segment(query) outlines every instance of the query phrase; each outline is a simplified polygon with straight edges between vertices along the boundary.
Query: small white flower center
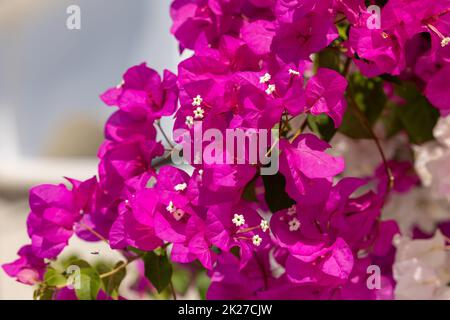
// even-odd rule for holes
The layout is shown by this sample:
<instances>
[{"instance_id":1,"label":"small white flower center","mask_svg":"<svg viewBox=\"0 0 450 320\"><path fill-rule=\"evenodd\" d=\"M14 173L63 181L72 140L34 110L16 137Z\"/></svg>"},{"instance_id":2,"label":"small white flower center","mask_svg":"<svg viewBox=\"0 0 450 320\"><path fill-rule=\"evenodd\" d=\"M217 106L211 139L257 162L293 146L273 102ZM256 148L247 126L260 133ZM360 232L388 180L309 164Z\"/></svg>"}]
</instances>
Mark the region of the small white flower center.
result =
<instances>
[{"instance_id":1,"label":"small white flower center","mask_svg":"<svg viewBox=\"0 0 450 320\"><path fill-rule=\"evenodd\" d=\"M187 188L187 184L185 183L180 183L182 184L177 184L174 188L175 191L183 191Z\"/></svg>"},{"instance_id":2,"label":"small white flower center","mask_svg":"<svg viewBox=\"0 0 450 320\"><path fill-rule=\"evenodd\" d=\"M441 42L441 46L443 47L447 46L450 42L450 37L447 37L443 38Z\"/></svg>"},{"instance_id":3,"label":"small white flower center","mask_svg":"<svg viewBox=\"0 0 450 320\"><path fill-rule=\"evenodd\" d=\"M300 227L300 223L298 219L294 217L290 222L289 220L289 231L294 232L292 231L297 231Z\"/></svg>"},{"instance_id":4,"label":"small white flower center","mask_svg":"<svg viewBox=\"0 0 450 320\"><path fill-rule=\"evenodd\" d=\"M269 229L269 225L267 221L263 219L264 220L261 220L260 226L263 232L265 232Z\"/></svg>"},{"instance_id":5,"label":"small white flower center","mask_svg":"<svg viewBox=\"0 0 450 320\"><path fill-rule=\"evenodd\" d=\"M273 93L275 90L276 89L275 84L271 84L269 85L268 86L266 90L265 89L266 94L270 95L273 94Z\"/></svg>"},{"instance_id":6,"label":"small white flower center","mask_svg":"<svg viewBox=\"0 0 450 320\"><path fill-rule=\"evenodd\" d=\"M264 75L260 77L260 83L262 84L266 83L271 80L271 75L269 73L265 73Z\"/></svg>"},{"instance_id":7,"label":"small white flower center","mask_svg":"<svg viewBox=\"0 0 450 320\"><path fill-rule=\"evenodd\" d=\"M205 112L203 108L199 107L197 107L194 111L194 117L197 119L202 119L204 116L204 112Z\"/></svg>"},{"instance_id":8,"label":"small white flower center","mask_svg":"<svg viewBox=\"0 0 450 320\"><path fill-rule=\"evenodd\" d=\"M203 100L203 98L199 95L197 95L197 96L193 98L192 105L193 106L200 106L202 104Z\"/></svg>"},{"instance_id":9,"label":"small white flower center","mask_svg":"<svg viewBox=\"0 0 450 320\"><path fill-rule=\"evenodd\" d=\"M194 123L194 118L191 116L186 116L185 123L190 129Z\"/></svg>"},{"instance_id":10,"label":"small white flower center","mask_svg":"<svg viewBox=\"0 0 450 320\"><path fill-rule=\"evenodd\" d=\"M243 215L235 214L234 215L234 216L232 220L233 224L234 224L238 227L239 227L245 224L245 219Z\"/></svg>"},{"instance_id":11,"label":"small white flower center","mask_svg":"<svg viewBox=\"0 0 450 320\"><path fill-rule=\"evenodd\" d=\"M290 75L299 76L300 74L300 72L293 69L289 69L289 71L288 71Z\"/></svg>"},{"instance_id":12,"label":"small white flower center","mask_svg":"<svg viewBox=\"0 0 450 320\"><path fill-rule=\"evenodd\" d=\"M174 213L176 209L172 201L171 200L166 208L167 211L171 213Z\"/></svg>"},{"instance_id":13,"label":"small white flower center","mask_svg":"<svg viewBox=\"0 0 450 320\"><path fill-rule=\"evenodd\" d=\"M255 235L252 237L252 241L255 246L260 246L262 241L262 239L259 235Z\"/></svg>"}]
</instances>

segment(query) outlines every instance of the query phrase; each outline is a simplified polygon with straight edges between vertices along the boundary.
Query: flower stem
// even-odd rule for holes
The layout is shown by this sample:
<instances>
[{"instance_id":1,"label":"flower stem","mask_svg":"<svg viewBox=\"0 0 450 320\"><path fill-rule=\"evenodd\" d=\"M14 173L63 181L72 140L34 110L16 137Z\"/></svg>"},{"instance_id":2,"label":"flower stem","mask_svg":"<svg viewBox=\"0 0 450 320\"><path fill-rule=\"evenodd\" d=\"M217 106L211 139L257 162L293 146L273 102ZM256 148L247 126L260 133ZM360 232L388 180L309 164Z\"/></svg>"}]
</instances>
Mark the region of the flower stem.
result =
<instances>
[{"instance_id":1,"label":"flower stem","mask_svg":"<svg viewBox=\"0 0 450 320\"><path fill-rule=\"evenodd\" d=\"M364 126L375 143L378 150L382 159L385 170L386 175L388 179L387 184L387 189L385 197L389 194L393 186L394 182L394 177L390 168L387 162L387 160L381 145L380 141L373 131L370 124L367 119L363 112L360 110L350 89L349 90L348 95L350 102L349 104L352 109L360 122Z\"/></svg>"},{"instance_id":2,"label":"flower stem","mask_svg":"<svg viewBox=\"0 0 450 320\"><path fill-rule=\"evenodd\" d=\"M160 120L157 120L156 123L157 126L164 138L171 148L172 149L174 149L174 147L164 130L162 129L161 125Z\"/></svg>"},{"instance_id":3,"label":"flower stem","mask_svg":"<svg viewBox=\"0 0 450 320\"><path fill-rule=\"evenodd\" d=\"M109 245L109 243L107 239L105 238L100 234L92 228L85 224L81 222L78 224L85 229L90 232L98 238L103 241Z\"/></svg>"},{"instance_id":4,"label":"flower stem","mask_svg":"<svg viewBox=\"0 0 450 320\"><path fill-rule=\"evenodd\" d=\"M129 259L125 262L121 264L121 265L110 271L99 275L101 279L106 278L113 275L129 265L131 263L141 258L142 258L141 254L136 256Z\"/></svg>"}]
</instances>

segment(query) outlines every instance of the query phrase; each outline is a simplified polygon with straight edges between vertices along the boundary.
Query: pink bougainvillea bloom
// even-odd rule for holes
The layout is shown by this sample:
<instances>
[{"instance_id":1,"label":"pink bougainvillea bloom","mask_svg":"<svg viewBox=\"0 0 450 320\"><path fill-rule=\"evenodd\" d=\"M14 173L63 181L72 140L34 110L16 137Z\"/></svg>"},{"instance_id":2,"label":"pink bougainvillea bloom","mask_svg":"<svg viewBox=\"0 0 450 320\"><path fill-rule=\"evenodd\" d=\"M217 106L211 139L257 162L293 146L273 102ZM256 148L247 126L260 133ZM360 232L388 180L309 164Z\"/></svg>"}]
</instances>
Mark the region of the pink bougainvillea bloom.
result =
<instances>
[{"instance_id":1,"label":"pink bougainvillea bloom","mask_svg":"<svg viewBox=\"0 0 450 320\"><path fill-rule=\"evenodd\" d=\"M226 203L216 206L212 206L208 212L207 227L210 240L214 245L228 253L234 247L240 247L240 262L243 267L252 257L254 251L265 249L270 247L271 241L267 232L261 228L261 222L263 219L251 206L243 201L235 205Z\"/></svg>"},{"instance_id":2,"label":"pink bougainvillea bloom","mask_svg":"<svg viewBox=\"0 0 450 320\"><path fill-rule=\"evenodd\" d=\"M187 223L191 216L195 214L191 200L195 199L196 193L191 190L189 182L190 178L187 173L177 168L170 166L163 166L158 173L158 180L155 189L159 196L159 209L155 213L155 226L156 234L162 239L174 243L183 243L187 240L186 235L186 231Z\"/></svg>"},{"instance_id":3,"label":"pink bougainvillea bloom","mask_svg":"<svg viewBox=\"0 0 450 320\"><path fill-rule=\"evenodd\" d=\"M269 284L274 280L270 273L271 268L270 266L268 250L264 250L255 254L244 268L240 268L240 262L237 257L230 253L223 253L218 256L217 264L211 272L210 270L211 283L207 293L207 299L214 300L228 299L239 300L252 300L257 297L257 293L268 289Z\"/></svg>"},{"instance_id":4,"label":"pink bougainvillea bloom","mask_svg":"<svg viewBox=\"0 0 450 320\"><path fill-rule=\"evenodd\" d=\"M239 13L242 8L243 0L233 0L229 1L217 0L175 0L171 6L171 15L173 22L171 31L180 43L180 47L181 51L186 48L193 50L198 39L202 34L206 36L209 43L216 43L224 34L238 34L243 20Z\"/></svg>"},{"instance_id":5,"label":"pink bougainvillea bloom","mask_svg":"<svg viewBox=\"0 0 450 320\"><path fill-rule=\"evenodd\" d=\"M206 206L226 202L234 202L238 201L245 187L256 174L256 168L251 165L238 165L240 164L230 165L225 164L221 165L206 165L203 167L203 171L201 183L199 186L199 204Z\"/></svg>"},{"instance_id":6,"label":"pink bougainvillea bloom","mask_svg":"<svg viewBox=\"0 0 450 320\"><path fill-rule=\"evenodd\" d=\"M310 112L315 115L324 113L332 118L336 128L340 126L346 109L346 101L344 94L348 84L346 79L334 70L322 68L319 68L315 76L312 77L308 82L306 86L306 102Z\"/></svg>"},{"instance_id":7,"label":"pink bougainvillea bloom","mask_svg":"<svg viewBox=\"0 0 450 320\"><path fill-rule=\"evenodd\" d=\"M297 63L301 60L309 59L310 54L317 52L326 47L334 40L338 37L338 33L334 24L334 18L330 15L311 12L301 18L290 23L282 23L278 28L271 47L272 51L285 62Z\"/></svg>"},{"instance_id":8,"label":"pink bougainvillea bloom","mask_svg":"<svg viewBox=\"0 0 450 320\"><path fill-rule=\"evenodd\" d=\"M105 138L110 141L119 142L133 140L156 140L156 130L154 126L154 118L151 117L150 113L142 115L126 112L119 110L114 113L111 116L108 120L105 126Z\"/></svg>"},{"instance_id":9,"label":"pink bougainvillea bloom","mask_svg":"<svg viewBox=\"0 0 450 320\"><path fill-rule=\"evenodd\" d=\"M387 164L394 178L394 183L392 189L397 192L401 193L405 193L411 190L415 186L419 184L419 178L415 172L412 163L405 161L401 162L392 160L387 162ZM386 173L385 166L384 164L380 164L376 170L375 175L378 180L378 193L382 195L386 194L388 182L388 177Z\"/></svg>"},{"instance_id":10,"label":"pink bougainvillea bloom","mask_svg":"<svg viewBox=\"0 0 450 320\"><path fill-rule=\"evenodd\" d=\"M31 248L36 256L42 258L55 258L67 245L69 240L73 234L73 224L81 219L80 209L76 206L73 193L62 184L59 185L43 185L33 188L30 192L30 205L31 211L27 221L28 233L32 241Z\"/></svg>"},{"instance_id":11,"label":"pink bougainvillea bloom","mask_svg":"<svg viewBox=\"0 0 450 320\"><path fill-rule=\"evenodd\" d=\"M33 285L42 280L46 269L47 264L45 263L44 259L38 257L34 255L31 245L26 245L21 248L18 252L20 258L11 263L3 264L2 267L8 276L15 278L19 282L29 285Z\"/></svg>"},{"instance_id":12,"label":"pink bougainvillea bloom","mask_svg":"<svg viewBox=\"0 0 450 320\"><path fill-rule=\"evenodd\" d=\"M286 271L290 280L296 283L311 283L323 285L335 286L346 282L353 268L354 260L351 249L343 239L337 238L333 244L319 251L320 257L316 259L314 264L302 261L294 256L289 256L286 265Z\"/></svg>"},{"instance_id":13,"label":"pink bougainvillea bloom","mask_svg":"<svg viewBox=\"0 0 450 320\"><path fill-rule=\"evenodd\" d=\"M344 13L348 21L353 24L357 23L360 17L361 13L367 10L366 7L364 0L335 0L336 9L339 11Z\"/></svg>"},{"instance_id":14,"label":"pink bougainvillea bloom","mask_svg":"<svg viewBox=\"0 0 450 320\"><path fill-rule=\"evenodd\" d=\"M344 162L342 158L336 158L323 152L331 146L326 143L312 134L303 134L298 137L291 144L284 140L280 140L280 171L286 179L286 191L292 198L300 201L305 200L305 196L311 196L310 200L315 201L325 194L327 189L331 184L332 178L344 170ZM317 194L320 189L321 191Z\"/></svg>"},{"instance_id":15,"label":"pink bougainvillea bloom","mask_svg":"<svg viewBox=\"0 0 450 320\"><path fill-rule=\"evenodd\" d=\"M299 20L308 14L312 12L320 14L325 14L329 10L332 5L331 0L278 0L275 9L275 13L277 17L277 21L284 22L291 22Z\"/></svg>"},{"instance_id":16,"label":"pink bougainvillea bloom","mask_svg":"<svg viewBox=\"0 0 450 320\"><path fill-rule=\"evenodd\" d=\"M405 62L401 47L395 35L386 33L380 29L369 29L365 26L358 27L360 28L354 27L350 28L348 44L354 62L360 69L363 75L369 77L373 77L385 73L389 73L394 75L398 75L404 67Z\"/></svg>"},{"instance_id":17,"label":"pink bougainvillea bloom","mask_svg":"<svg viewBox=\"0 0 450 320\"><path fill-rule=\"evenodd\" d=\"M155 172L151 165L152 159L163 154L164 150L163 146L159 143L152 141L138 141L127 141L123 143L115 144L107 142L103 145L100 154L99 174L101 187L107 192L112 195L119 196L125 194L127 190L134 191L142 189L151 177L155 175Z\"/></svg>"},{"instance_id":18,"label":"pink bougainvillea bloom","mask_svg":"<svg viewBox=\"0 0 450 320\"><path fill-rule=\"evenodd\" d=\"M450 114L450 94L448 89L448 85L450 82L450 65L446 65L446 66L434 74L434 75L428 82L425 91L425 95L434 106L438 108L443 116Z\"/></svg>"},{"instance_id":19,"label":"pink bougainvillea bloom","mask_svg":"<svg viewBox=\"0 0 450 320\"><path fill-rule=\"evenodd\" d=\"M149 113L154 118L159 118L163 116L171 115L175 110L177 106L178 91L177 84L177 79L175 75L169 71L165 70L163 81L156 71L147 67L144 62L127 70L123 77L123 84L108 90L101 95L101 99L108 105L113 106L117 106L123 111L141 114Z\"/></svg>"},{"instance_id":20,"label":"pink bougainvillea bloom","mask_svg":"<svg viewBox=\"0 0 450 320\"><path fill-rule=\"evenodd\" d=\"M241 34L242 38L251 50L255 53L259 55L264 55L269 53L273 38L275 35L275 25L273 22L265 20L258 20L244 26L241 30Z\"/></svg>"}]
</instances>

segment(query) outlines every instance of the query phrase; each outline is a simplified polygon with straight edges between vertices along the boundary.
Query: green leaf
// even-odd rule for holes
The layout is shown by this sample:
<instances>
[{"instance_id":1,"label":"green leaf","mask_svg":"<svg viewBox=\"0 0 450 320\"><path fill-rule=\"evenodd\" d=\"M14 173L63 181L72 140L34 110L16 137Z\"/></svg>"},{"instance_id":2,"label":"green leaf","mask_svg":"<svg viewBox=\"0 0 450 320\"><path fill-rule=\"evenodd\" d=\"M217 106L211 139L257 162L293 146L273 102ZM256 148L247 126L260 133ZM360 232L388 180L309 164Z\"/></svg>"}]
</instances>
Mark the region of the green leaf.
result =
<instances>
[{"instance_id":1,"label":"green leaf","mask_svg":"<svg viewBox=\"0 0 450 320\"><path fill-rule=\"evenodd\" d=\"M400 86L396 86L396 93L406 100L406 105L396 106L395 111L397 116L408 135L412 143L421 144L430 140L434 139L433 134L433 130L439 117L439 113L418 90L416 86L412 83L405 83Z\"/></svg>"},{"instance_id":2,"label":"green leaf","mask_svg":"<svg viewBox=\"0 0 450 320\"><path fill-rule=\"evenodd\" d=\"M131 246L129 246L128 245L127 250L131 251L137 255L142 256L145 254L145 251L143 251L139 249L135 248Z\"/></svg>"},{"instance_id":3,"label":"green leaf","mask_svg":"<svg viewBox=\"0 0 450 320\"><path fill-rule=\"evenodd\" d=\"M387 99L383 89L383 81L379 78L373 78L369 79L364 77L358 73L351 74L349 81L349 87L347 93L347 100L348 106L341 125L339 131L348 136L355 139L367 139L371 138L370 132L368 130L361 122L357 114L357 111L351 106L355 104L365 116L371 127L374 125L379 118L386 104Z\"/></svg>"},{"instance_id":4,"label":"green leaf","mask_svg":"<svg viewBox=\"0 0 450 320\"><path fill-rule=\"evenodd\" d=\"M325 48L325 49L319 52L317 58L317 63L318 67L320 67L332 69L338 72L341 72L341 68L340 51L329 48Z\"/></svg>"},{"instance_id":5,"label":"green leaf","mask_svg":"<svg viewBox=\"0 0 450 320\"><path fill-rule=\"evenodd\" d=\"M126 275L126 267L122 268L118 271L111 275L102 279L104 289L107 294L114 298L118 297L119 292L119 288L122 282ZM104 273L108 272L117 268L124 264L125 263L121 261L117 263L116 264L112 269L106 270L102 266L103 271L98 270L100 271L98 272Z\"/></svg>"},{"instance_id":6,"label":"green leaf","mask_svg":"<svg viewBox=\"0 0 450 320\"><path fill-rule=\"evenodd\" d=\"M144 255L143 259L145 266L145 276L153 285L157 290L159 294L169 285L172 275L172 266L169 261L166 254L158 255L153 252L149 252Z\"/></svg>"},{"instance_id":7,"label":"green leaf","mask_svg":"<svg viewBox=\"0 0 450 320\"><path fill-rule=\"evenodd\" d=\"M255 186L256 184L256 178L257 176L254 177L245 187L242 194L242 198L245 200L252 202L257 202Z\"/></svg>"},{"instance_id":8,"label":"green leaf","mask_svg":"<svg viewBox=\"0 0 450 320\"><path fill-rule=\"evenodd\" d=\"M33 293L33 299L36 300L52 300L55 293L55 288L53 287L48 287L47 285L41 284Z\"/></svg>"},{"instance_id":9,"label":"green leaf","mask_svg":"<svg viewBox=\"0 0 450 320\"><path fill-rule=\"evenodd\" d=\"M286 192L285 189L286 182L284 176L279 172L274 175L263 175L262 178L264 183L265 191L265 199L267 204L272 212L274 212L291 207L295 202L289 196Z\"/></svg>"},{"instance_id":10,"label":"green leaf","mask_svg":"<svg viewBox=\"0 0 450 320\"><path fill-rule=\"evenodd\" d=\"M53 288L46 288L44 289L43 289L39 297L39 300L52 300L54 296L55 292L55 289Z\"/></svg>"},{"instance_id":11,"label":"green leaf","mask_svg":"<svg viewBox=\"0 0 450 320\"><path fill-rule=\"evenodd\" d=\"M172 279L175 290L183 295L184 295L189 287L190 282L192 277L191 273L186 269L184 268L175 268L174 272L173 273Z\"/></svg>"},{"instance_id":12,"label":"green leaf","mask_svg":"<svg viewBox=\"0 0 450 320\"><path fill-rule=\"evenodd\" d=\"M82 260L76 260L71 262L72 272L69 278L73 280L73 284L77 298L80 300L94 300L96 299L101 286L101 280L99 275L96 269L90 266L86 261Z\"/></svg>"},{"instance_id":13,"label":"green leaf","mask_svg":"<svg viewBox=\"0 0 450 320\"><path fill-rule=\"evenodd\" d=\"M201 300L206 300L206 294L211 282L210 278L207 276L206 272L202 272L200 273L199 273L196 279L196 286L198 290L199 294Z\"/></svg>"},{"instance_id":14,"label":"green leaf","mask_svg":"<svg viewBox=\"0 0 450 320\"><path fill-rule=\"evenodd\" d=\"M44 276L44 280L47 285L53 287L62 286L66 284L67 284L67 278L59 272L53 268L49 267L46 272Z\"/></svg>"},{"instance_id":15,"label":"green leaf","mask_svg":"<svg viewBox=\"0 0 450 320\"><path fill-rule=\"evenodd\" d=\"M309 114L307 119L309 128L317 135L323 140L329 142L333 137L337 131L331 118L325 114L315 116Z\"/></svg>"},{"instance_id":16,"label":"green leaf","mask_svg":"<svg viewBox=\"0 0 450 320\"><path fill-rule=\"evenodd\" d=\"M383 116L382 119L383 124L386 135L386 138L390 138L394 136L398 133L403 129L403 127L402 123L397 114L396 110L397 106L392 103L388 103Z\"/></svg>"}]
</instances>

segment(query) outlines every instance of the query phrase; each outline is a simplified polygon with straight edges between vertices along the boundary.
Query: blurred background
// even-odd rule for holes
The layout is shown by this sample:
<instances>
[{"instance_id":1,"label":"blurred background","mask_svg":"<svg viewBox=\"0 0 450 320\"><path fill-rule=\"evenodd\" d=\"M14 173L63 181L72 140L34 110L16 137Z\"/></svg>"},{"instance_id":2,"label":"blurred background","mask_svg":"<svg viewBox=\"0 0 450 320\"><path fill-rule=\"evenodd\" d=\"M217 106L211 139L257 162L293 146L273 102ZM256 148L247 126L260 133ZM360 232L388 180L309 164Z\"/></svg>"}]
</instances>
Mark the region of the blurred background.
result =
<instances>
[{"instance_id":1,"label":"blurred background","mask_svg":"<svg viewBox=\"0 0 450 320\"><path fill-rule=\"evenodd\" d=\"M176 42L169 32L171 23L169 12L170 0L0 0L0 264L15 260L17 250L29 241L26 232L26 219L28 212L28 189L34 185L44 183L61 183L64 175L82 180L95 175L97 168L96 152L103 139L103 125L113 110L103 105L98 96L108 88L120 83L123 72L131 66L142 62L159 71L166 68L176 73L176 66L180 59ZM32 288L15 282L0 271L0 299L32 299ZM76 242L71 244L71 250L89 260L91 251L99 251L103 258L113 257L111 251L99 244L89 245ZM70 30L66 27L67 9L71 5L78 5L81 10L81 30ZM163 128L171 125L163 122Z\"/></svg>"}]
</instances>

